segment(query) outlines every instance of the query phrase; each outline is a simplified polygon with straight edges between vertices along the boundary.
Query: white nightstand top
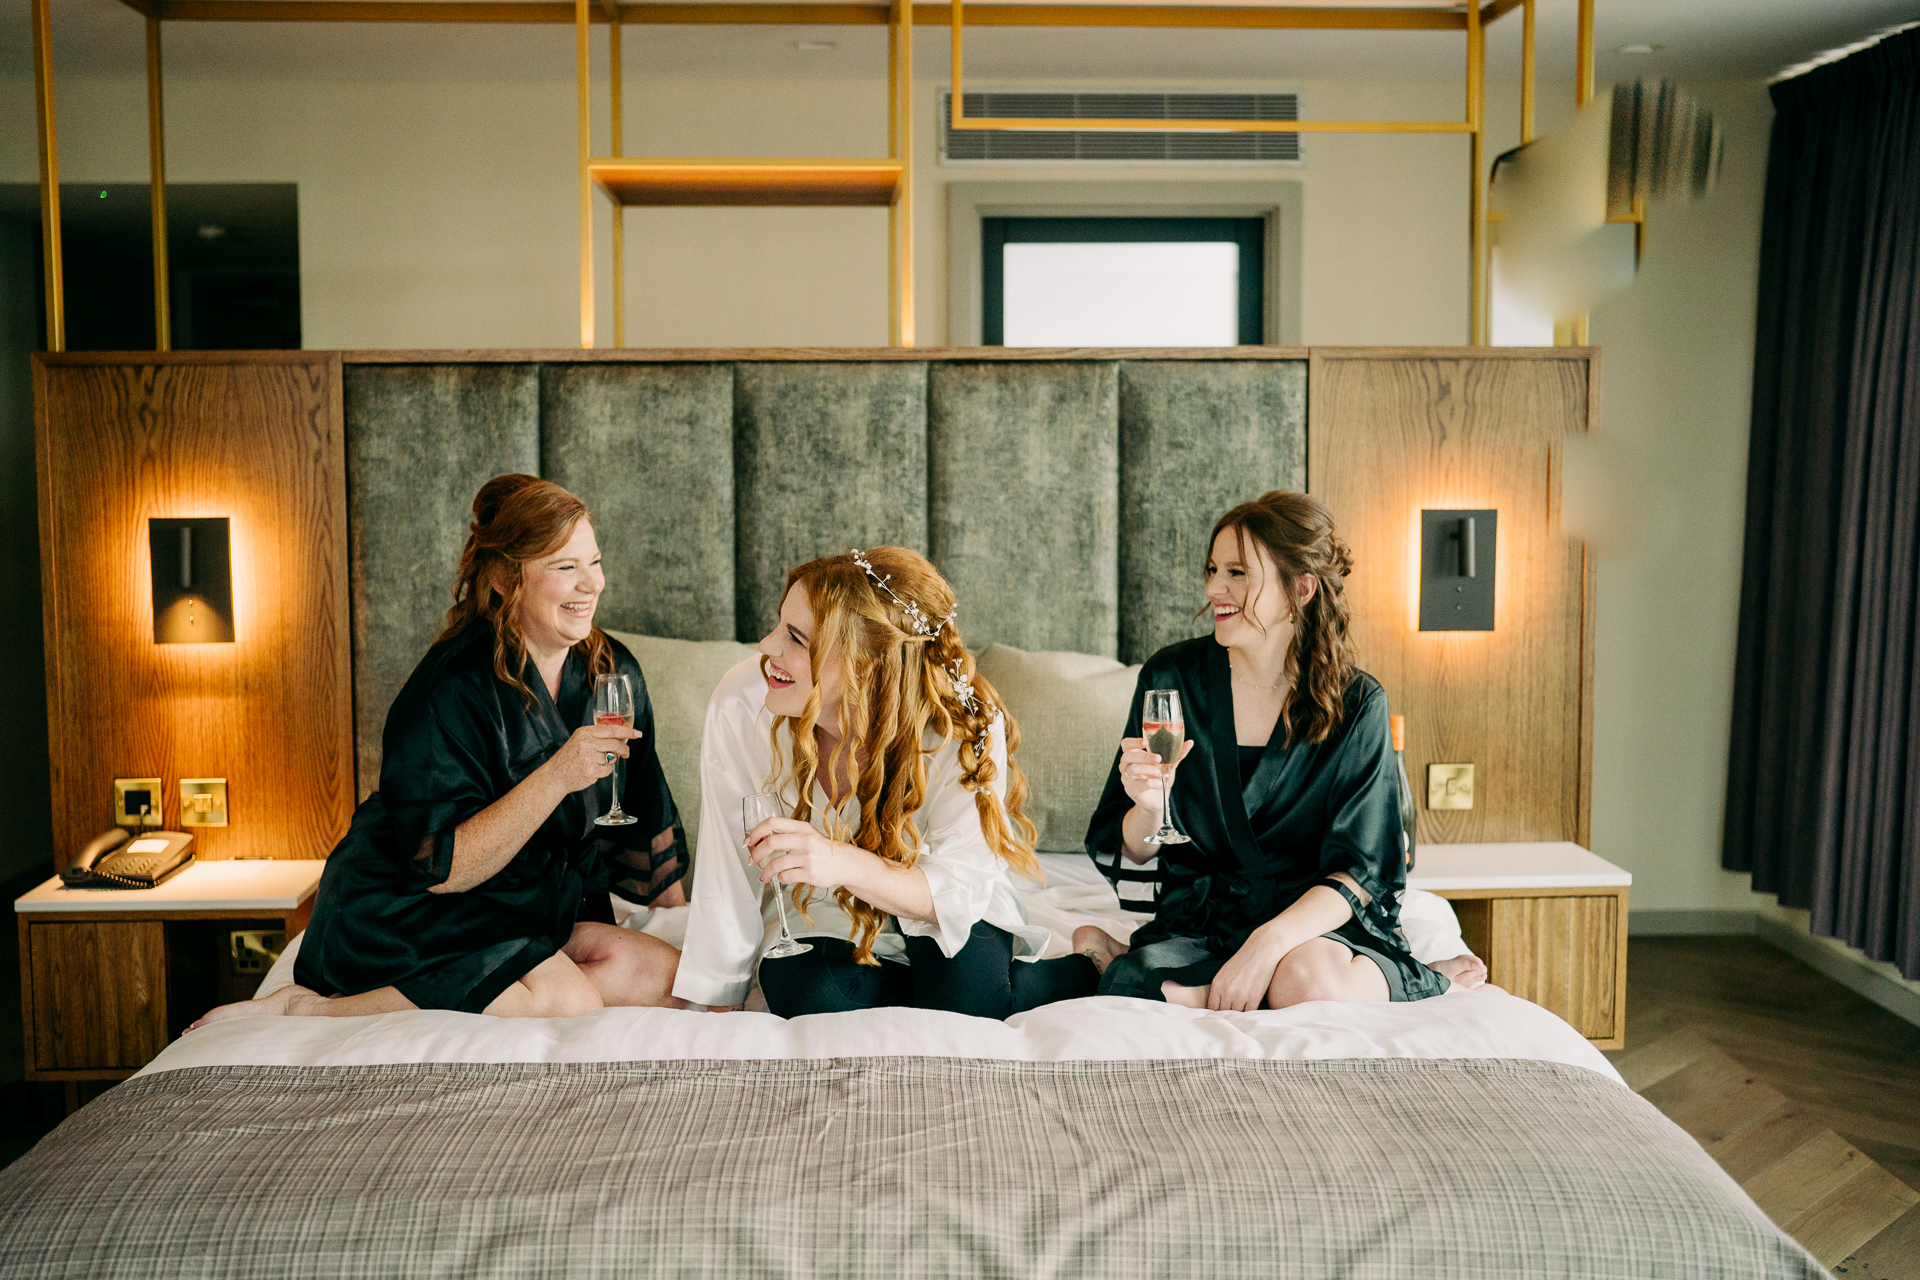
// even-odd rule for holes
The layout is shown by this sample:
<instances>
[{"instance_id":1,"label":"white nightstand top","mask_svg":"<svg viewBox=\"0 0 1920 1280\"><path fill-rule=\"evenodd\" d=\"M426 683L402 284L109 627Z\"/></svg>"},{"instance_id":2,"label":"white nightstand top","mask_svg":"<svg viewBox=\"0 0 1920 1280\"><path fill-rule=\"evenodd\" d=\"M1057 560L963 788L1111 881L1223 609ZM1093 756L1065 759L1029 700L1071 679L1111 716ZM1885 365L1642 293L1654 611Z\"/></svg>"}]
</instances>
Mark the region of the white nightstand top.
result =
<instances>
[{"instance_id":1,"label":"white nightstand top","mask_svg":"<svg viewBox=\"0 0 1920 1280\"><path fill-rule=\"evenodd\" d=\"M55 876L15 901L14 910L22 914L117 911L129 913L204 910L290 911L315 892L325 865L325 860L199 860L156 888L143 890L95 889L69 889Z\"/></svg>"},{"instance_id":2,"label":"white nightstand top","mask_svg":"<svg viewBox=\"0 0 1920 1280\"><path fill-rule=\"evenodd\" d=\"M1408 877L1407 886L1429 891L1628 886L1633 881L1630 873L1571 842L1516 842L1500 843L1422 845L1417 849L1415 869Z\"/></svg>"}]
</instances>

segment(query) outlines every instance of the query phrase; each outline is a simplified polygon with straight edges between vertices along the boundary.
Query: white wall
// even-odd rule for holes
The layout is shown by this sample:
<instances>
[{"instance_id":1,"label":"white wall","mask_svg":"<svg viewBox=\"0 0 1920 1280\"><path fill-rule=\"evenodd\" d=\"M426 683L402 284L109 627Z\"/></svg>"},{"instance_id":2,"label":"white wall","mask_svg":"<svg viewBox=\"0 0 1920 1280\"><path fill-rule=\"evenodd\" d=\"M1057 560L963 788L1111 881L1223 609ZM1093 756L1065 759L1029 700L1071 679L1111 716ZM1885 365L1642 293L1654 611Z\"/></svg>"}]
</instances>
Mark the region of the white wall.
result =
<instances>
[{"instance_id":1,"label":"white wall","mask_svg":"<svg viewBox=\"0 0 1920 1280\"><path fill-rule=\"evenodd\" d=\"M1665 528L1600 563L1594 837L1596 851L1634 872L1636 909L1751 909L1767 903L1718 863L1738 587L1758 230L1770 108L1761 85L1706 86L1729 131L1724 179L1707 201L1653 210L1645 266L1635 288L1594 315L1594 338L1604 349L1601 430L1637 452L1646 484L1664 496ZM304 334L308 347L569 347L577 342L577 225L571 81L333 83L174 78L168 80L169 176L174 181L289 181L299 183ZM1304 185L1303 335L1313 344L1451 344L1466 340L1466 139L1428 136L1307 136L1301 169L938 168L933 83L923 83L918 112L918 323L923 344L945 340L946 181L1296 178ZM880 345L886 338L885 211L655 210L628 214L630 345ZM884 152L884 80L697 80L630 83L628 152L674 155L877 155ZM77 181L143 181L146 173L141 82L68 79L59 85L63 175ZM1290 83L1315 116L1441 118L1458 111L1457 84ZM0 136L0 180L34 181L33 133L13 112ZM1495 151L1517 140L1512 86L1495 86L1488 105ZM609 342L607 215L602 203L600 333ZM1542 86L1542 127L1564 112L1565 87ZM31 103L25 85L0 83L0 103Z\"/></svg>"}]
</instances>

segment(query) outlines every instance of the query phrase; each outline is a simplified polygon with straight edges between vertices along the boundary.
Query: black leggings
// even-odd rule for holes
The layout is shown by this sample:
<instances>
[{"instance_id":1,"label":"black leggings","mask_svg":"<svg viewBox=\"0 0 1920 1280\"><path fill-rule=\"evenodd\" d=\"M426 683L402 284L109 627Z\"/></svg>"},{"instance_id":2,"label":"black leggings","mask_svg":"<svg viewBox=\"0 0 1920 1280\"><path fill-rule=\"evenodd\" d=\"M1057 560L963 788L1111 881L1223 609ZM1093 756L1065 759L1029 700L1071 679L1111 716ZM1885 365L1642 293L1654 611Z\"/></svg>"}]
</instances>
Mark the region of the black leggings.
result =
<instances>
[{"instance_id":1,"label":"black leggings","mask_svg":"<svg viewBox=\"0 0 1920 1280\"><path fill-rule=\"evenodd\" d=\"M945 956L935 938L911 935L904 939L910 965L882 961L876 965L856 964L854 944L841 938L808 937L812 950L801 955L761 961L758 975L770 1012L784 1018L813 1014L895 1006L935 1009L998 1019L1051 1002L1095 994L1098 977L1089 958L1081 955L1029 962L1012 959L1013 935L983 921L974 925L967 943L951 958Z\"/></svg>"}]
</instances>

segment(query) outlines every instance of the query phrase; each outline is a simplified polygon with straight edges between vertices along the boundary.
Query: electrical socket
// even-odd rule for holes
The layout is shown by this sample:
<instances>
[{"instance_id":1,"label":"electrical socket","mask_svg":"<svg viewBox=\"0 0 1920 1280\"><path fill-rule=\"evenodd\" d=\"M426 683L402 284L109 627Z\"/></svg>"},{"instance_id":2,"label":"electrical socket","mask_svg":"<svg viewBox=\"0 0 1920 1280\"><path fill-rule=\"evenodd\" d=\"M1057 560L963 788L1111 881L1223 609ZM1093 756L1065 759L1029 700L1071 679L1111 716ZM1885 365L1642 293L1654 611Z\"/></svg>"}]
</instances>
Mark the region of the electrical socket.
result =
<instances>
[{"instance_id":1,"label":"electrical socket","mask_svg":"<svg viewBox=\"0 0 1920 1280\"><path fill-rule=\"evenodd\" d=\"M113 780L114 796L114 825L124 827L148 826L159 827L164 825L163 778L117 778Z\"/></svg>"},{"instance_id":2,"label":"electrical socket","mask_svg":"<svg viewBox=\"0 0 1920 1280\"><path fill-rule=\"evenodd\" d=\"M286 947L287 937L283 931L242 930L229 932L229 942L232 970L236 974L245 975L265 974L278 959Z\"/></svg>"}]
</instances>

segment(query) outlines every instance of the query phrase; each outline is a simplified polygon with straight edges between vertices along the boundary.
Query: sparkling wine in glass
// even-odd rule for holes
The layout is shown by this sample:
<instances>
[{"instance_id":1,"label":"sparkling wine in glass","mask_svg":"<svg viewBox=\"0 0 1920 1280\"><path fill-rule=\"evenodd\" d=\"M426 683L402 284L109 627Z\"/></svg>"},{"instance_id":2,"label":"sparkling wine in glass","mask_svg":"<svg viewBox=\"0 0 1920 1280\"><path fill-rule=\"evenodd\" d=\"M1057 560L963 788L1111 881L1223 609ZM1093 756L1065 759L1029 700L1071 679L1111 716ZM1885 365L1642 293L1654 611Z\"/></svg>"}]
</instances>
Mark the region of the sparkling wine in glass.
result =
<instances>
[{"instance_id":1,"label":"sparkling wine in glass","mask_svg":"<svg viewBox=\"0 0 1920 1280\"><path fill-rule=\"evenodd\" d=\"M597 674L594 679L593 702L594 724L603 726L616 725L632 729L635 721L635 704L629 677L624 674ZM623 811L621 803L624 759L610 751L605 758L614 765L611 808L608 813L594 819L596 825L617 826L634 824L637 819Z\"/></svg>"},{"instance_id":2,"label":"sparkling wine in glass","mask_svg":"<svg viewBox=\"0 0 1920 1280\"><path fill-rule=\"evenodd\" d=\"M746 795L743 800L743 837L769 818L790 816L787 807L777 792L762 792ZM785 900L782 895L780 881L773 881L774 897L780 915L780 939L764 953L763 958L782 958L812 951L811 945L798 941L791 936Z\"/></svg>"},{"instance_id":3,"label":"sparkling wine in glass","mask_svg":"<svg viewBox=\"0 0 1920 1280\"><path fill-rule=\"evenodd\" d=\"M1162 845L1189 843L1189 839L1172 825L1169 786L1169 780L1185 739L1183 713L1178 692L1171 689L1147 690L1142 715L1142 730L1147 749L1159 757L1163 807L1160 828L1145 838L1147 844Z\"/></svg>"}]
</instances>

